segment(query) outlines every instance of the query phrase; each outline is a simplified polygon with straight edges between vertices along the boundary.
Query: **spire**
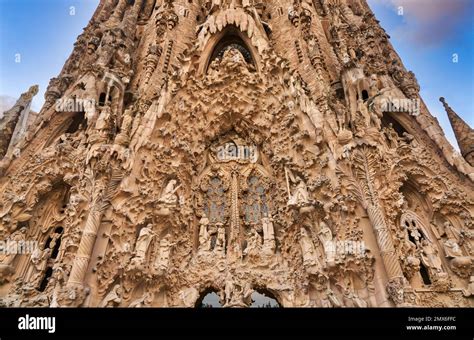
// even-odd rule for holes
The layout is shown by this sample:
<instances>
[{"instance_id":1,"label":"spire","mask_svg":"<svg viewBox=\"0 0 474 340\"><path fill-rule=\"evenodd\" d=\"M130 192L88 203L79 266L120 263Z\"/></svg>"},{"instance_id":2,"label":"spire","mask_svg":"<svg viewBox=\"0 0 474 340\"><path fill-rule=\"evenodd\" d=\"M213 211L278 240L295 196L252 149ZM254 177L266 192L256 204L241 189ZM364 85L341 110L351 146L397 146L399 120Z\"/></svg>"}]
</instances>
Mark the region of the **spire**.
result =
<instances>
[{"instance_id":1,"label":"spire","mask_svg":"<svg viewBox=\"0 0 474 340\"><path fill-rule=\"evenodd\" d=\"M16 133L18 130L17 126L19 121L29 113L31 104L33 97L37 94L39 86L35 85L30 87L30 88L27 92L23 93L14 106L9 110L4 112L4 116L0 120L0 159L5 156L11 142L19 132Z\"/></svg>"},{"instance_id":2,"label":"spire","mask_svg":"<svg viewBox=\"0 0 474 340\"><path fill-rule=\"evenodd\" d=\"M474 166L474 130L449 106L443 97L441 97L440 100L443 104L447 113L452 127L454 132L462 155L471 166Z\"/></svg>"}]
</instances>

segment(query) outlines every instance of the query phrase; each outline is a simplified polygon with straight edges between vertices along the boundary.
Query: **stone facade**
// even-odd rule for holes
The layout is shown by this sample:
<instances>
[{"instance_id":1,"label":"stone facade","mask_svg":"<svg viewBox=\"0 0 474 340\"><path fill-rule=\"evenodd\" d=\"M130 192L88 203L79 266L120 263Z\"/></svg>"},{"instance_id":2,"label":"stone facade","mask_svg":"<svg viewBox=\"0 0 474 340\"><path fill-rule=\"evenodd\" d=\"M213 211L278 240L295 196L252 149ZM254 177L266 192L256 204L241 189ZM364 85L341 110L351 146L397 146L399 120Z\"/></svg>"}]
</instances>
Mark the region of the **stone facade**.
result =
<instances>
[{"instance_id":1,"label":"stone facade","mask_svg":"<svg viewBox=\"0 0 474 340\"><path fill-rule=\"evenodd\" d=\"M273 298L283 307L473 306L473 256L474 168L448 143L440 127L419 96L419 86L413 73L406 70L365 0L164 0L102 0L58 77L52 79L46 93L46 103L31 125L9 145L16 118L0 125L2 138L0 172L0 240L16 241L35 240L38 246L28 254L0 254L0 303L6 306L195 307L210 291L218 294L223 307L249 307L254 291ZM472 145L462 147L464 156L471 155ZM472 141L472 136L458 136L458 140Z\"/></svg>"}]
</instances>

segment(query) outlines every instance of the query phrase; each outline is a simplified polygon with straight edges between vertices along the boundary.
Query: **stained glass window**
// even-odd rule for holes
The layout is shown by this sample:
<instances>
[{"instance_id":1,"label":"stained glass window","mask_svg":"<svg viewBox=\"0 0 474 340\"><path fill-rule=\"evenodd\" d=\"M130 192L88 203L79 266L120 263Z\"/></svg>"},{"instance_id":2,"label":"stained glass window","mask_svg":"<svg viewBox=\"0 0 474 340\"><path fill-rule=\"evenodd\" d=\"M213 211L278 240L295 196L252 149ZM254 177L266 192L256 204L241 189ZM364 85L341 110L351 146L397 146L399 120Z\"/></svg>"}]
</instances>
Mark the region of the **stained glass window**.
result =
<instances>
[{"instance_id":1,"label":"stained glass window","mask_svg":"<svg viewBox=\"0 0 474 340\"><path fill-rule=\"evenodd\" d=\"M253 176L249 178L248 185L248 191L245 199L244 206L245 218L247 222L252 223L258 223L263 216L268 216L268 206L266 196L265 189L258 177Z\"/></svg>"},{"instance_id":2,"label":"stained glass window","mask_svg":"<svg viewBox=\"0 0 474 340\"><path fill-rule=\"evenodd\" d=\"M211 223L223 223L225 220L225 213L226 203L224 187L221 179L217 177L213 177L209 183L209 187L207 191L204 209Z\"/></svg>"}]
</instances>

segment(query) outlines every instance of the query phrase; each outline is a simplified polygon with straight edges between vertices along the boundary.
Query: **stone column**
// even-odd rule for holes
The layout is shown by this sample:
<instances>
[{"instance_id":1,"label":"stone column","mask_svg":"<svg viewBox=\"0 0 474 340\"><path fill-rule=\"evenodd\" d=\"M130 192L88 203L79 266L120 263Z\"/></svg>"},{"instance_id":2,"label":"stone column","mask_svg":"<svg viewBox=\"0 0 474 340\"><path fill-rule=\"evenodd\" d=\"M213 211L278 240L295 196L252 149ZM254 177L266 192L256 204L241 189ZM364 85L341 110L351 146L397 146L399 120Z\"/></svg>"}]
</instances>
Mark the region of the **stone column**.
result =
<instances>
[{"instance_id":1,"label":"stone column","mask_svg":"<svg viewBox=\"0 0 474 340\"><path fill-rule=\"evenodd\" d=\"M127 10L127 11L123 19L124 25L125 34L129 37L135 36L136 26L142 5L144 0L136 0L134 5L131 9Z\"/></svg>"},{"instance_id":2,"label":"stone column","mask_svg":"<svg viewBox=\"0 0 474 340\"><path fill-rule=\"evenodd\" d=\"M228 246L232 253L234 257L239 257L242 252L242 239L243 235L241 235L240 230L240 215L239 211L238 186L238 170L232 170L231 189L231 208L230 217L231 221L230 226L231 226L230 231Z\"/></svg>"},{"instance_id":3,"label":"stone column","mask_svg":"<svg viewBox=\"0 0 474 340\"><path fill-rule=\"evenodd\" d=\"M79 246L78 250L75 257L67 285L69 286L82 285L86 276L89 264L103 215L105 211L110 205L110 200L122 178L122 173L120 169L114 169L110 180L107 184L107 176L98 179L99 184L94 186L93 191L93 197L97 197L96 201L94 202L87 218L86 223Z\"/></svg>"},{"instance_id":4,"label":"stone column","mask_svg":"<svg viewBox=\"0 0 474 340\"><path fill-rule=\"evenodd\" d=\"M103 4L98 10L96 13L96 17L98 22L103 22L107 20L110 16L116 4L117 0L103 0Z\"/></svg>"},{"instance_id":5,"label":"stone column","mask_svg":"<svg viewBox=\"0 0 474 340\"><path fill-rule=\"evenodd\" d=\"M392 237L389 231L382 213L379 206L371 204L367 209L368 215L374 230L375 235L385 267L387 274L389 278L398 277L403 277L403 273L397 257L393 243Z\"/></svg>"},{"instance_id":6,"label":"stone column","mask_svg":"<svg viewBox=\"0 0 474 340\"><path fill-rule=\"evenodd\" d=\"M119 1L112 15L109 20L109 22L113 25L118 25L122 20L125 10L127 6L127 0L119 0Z\"/></svg>"},{"instance_id":7,"label":"stone column","mask_svg":"<svg viewBox=\"0 0 474 340\"><path fill-rule=\"evenodd\" d=\"M89 263L102 217L102 212L94 205L88 216L85 227L78 250L77 251L76 255L68 282L68 285L79 284L83 283Z\"/></svg>"},{"instance_id":8,"label":"stone column","mask_svg":"<svg viewBox=\"0 0 474 340\"><path fill-rule=\"evenodd\" d=\"M372 154L373 150L369 149L360 149L355 160L358 164L358 169L360 173L360 178L365 178L364 189L366 210L373 229L387 275L389 279L386 287L390 297L397 305L403 304L403 289L406 284L406 280L397 256L391 234L385 219L377 193L374 187L375 184L374 175L376 171L373 166L375 163L375 155Z\"/></svg>"}]
</instances>

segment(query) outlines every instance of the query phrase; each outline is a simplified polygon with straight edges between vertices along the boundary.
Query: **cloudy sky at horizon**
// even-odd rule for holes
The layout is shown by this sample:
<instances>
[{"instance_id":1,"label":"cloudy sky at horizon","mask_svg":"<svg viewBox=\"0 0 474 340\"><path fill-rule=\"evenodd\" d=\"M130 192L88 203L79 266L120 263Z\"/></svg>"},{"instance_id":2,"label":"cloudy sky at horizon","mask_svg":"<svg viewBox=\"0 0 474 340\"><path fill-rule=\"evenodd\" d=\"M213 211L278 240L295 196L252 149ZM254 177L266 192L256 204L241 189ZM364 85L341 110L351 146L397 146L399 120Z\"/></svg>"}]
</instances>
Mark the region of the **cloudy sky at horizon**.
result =
<instances>
[{"instance_id":1,"label":"cloudy sky at horizon","mask_svg":"<svg viewBox=\"0 0 474 340\"><path fill-rule=\"evenodd\" d=\"M401 57L406 67L414 72L421 87L421 96L427 105L432 115L437 118L451 144L458 149L455 138L443 106L439 101L439 97L445 97L450 106L472 127L474 126L474 100L472 95L474 91L474 0L367 0L382 26L391 37L391 41L396 51ZM452 61L456 54L457 62Z\"/></svg>"},{"instance_id":2,"label":"cloudy sky at horizon","mask_svg":"<svg viewBox=\"0 0 474 340\"><path fill-rule=\"evenodd\" d=\"M421 95L433 115L437 117L451 143L456 143L442 104L438 100L440 96L444 96L448 102L467 123L474 126L474 61L474 0L367 0L384 28L391 37L391 41L407 68L415 73L421 86ZM99 1L93 0L0 0L0 96L17 98L33 84L39 84L40 90L33 103L33 109L39 110L44 101L44 93L50 78L57 76L72 51L73 44L91 17ZM15 59L20 54L21 62L16 64ZM453 62L453 57L456 53L459 62ZM73 14L70 7L74 7Z\"/></svg>"}]
</instances>

